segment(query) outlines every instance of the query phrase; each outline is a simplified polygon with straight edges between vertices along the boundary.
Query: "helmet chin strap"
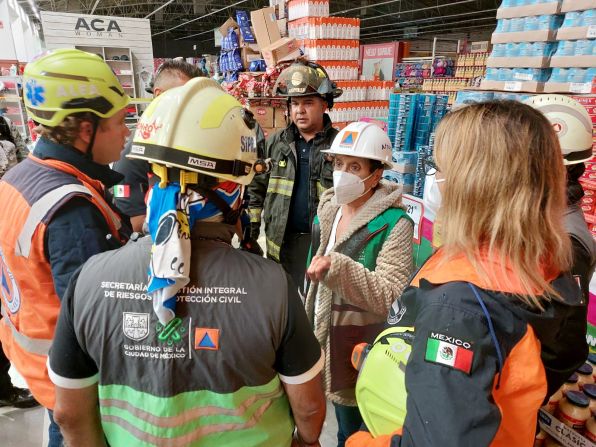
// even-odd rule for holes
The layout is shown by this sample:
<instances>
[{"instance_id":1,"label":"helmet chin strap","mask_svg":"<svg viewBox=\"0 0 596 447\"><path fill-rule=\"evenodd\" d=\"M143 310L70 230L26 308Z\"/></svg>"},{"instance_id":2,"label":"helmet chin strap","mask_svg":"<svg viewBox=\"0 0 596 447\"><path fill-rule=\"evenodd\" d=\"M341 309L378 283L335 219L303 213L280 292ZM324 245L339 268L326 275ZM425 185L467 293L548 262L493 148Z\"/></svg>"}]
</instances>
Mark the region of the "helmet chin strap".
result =
<instances>
[{"instance_id":1,"label":"helmet chin strap","mask_svg":"<svg viewBox=\"0 0 596 447\"><path fill-rule=\"evenodd\" d=\"M87 150L85 154L86 158L87 158L91 161L93 161L93 155L92 151L94 144L97 132L99 125L99 119L100 118L95 115L94 114L91 120L92 128L92 132L90 141L87 147Z\"/></svg>"}]
</instances>

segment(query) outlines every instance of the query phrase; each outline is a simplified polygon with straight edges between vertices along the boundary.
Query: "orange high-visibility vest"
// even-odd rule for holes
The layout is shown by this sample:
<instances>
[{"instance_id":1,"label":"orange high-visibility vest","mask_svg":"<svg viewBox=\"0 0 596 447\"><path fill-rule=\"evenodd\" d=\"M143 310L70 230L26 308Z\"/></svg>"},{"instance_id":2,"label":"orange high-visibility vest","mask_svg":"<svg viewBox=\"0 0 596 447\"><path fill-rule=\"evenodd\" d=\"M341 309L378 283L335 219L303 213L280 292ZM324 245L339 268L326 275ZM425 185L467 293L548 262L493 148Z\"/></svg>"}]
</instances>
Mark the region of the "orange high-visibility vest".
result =
<instances>
[{"instance_id":1,"label":"orange high-visibility vest","mask_svg":"<svg viewBox=\"0 0 596 447\"><path fill-rule=\"evenodd\" d=\"M104 216L111 234L119 239L120 218L110 207L103 197L104 188L101 182L92 179L67 163L54 160L43 160L31 155L27 159L9 171L0 182L0 201L2 208L0 215L0 293L3 318L0 322L0 339L5 353L19 373L24 377L34 397L46 408L53 409L55 401L54 386L49 378L46 365L48 352L53 338L60 307L60 301L55 291L51 268L44 251L44 242L47 225L56 211L74 196L86 197Z\"/></svg>"}]
</instances>

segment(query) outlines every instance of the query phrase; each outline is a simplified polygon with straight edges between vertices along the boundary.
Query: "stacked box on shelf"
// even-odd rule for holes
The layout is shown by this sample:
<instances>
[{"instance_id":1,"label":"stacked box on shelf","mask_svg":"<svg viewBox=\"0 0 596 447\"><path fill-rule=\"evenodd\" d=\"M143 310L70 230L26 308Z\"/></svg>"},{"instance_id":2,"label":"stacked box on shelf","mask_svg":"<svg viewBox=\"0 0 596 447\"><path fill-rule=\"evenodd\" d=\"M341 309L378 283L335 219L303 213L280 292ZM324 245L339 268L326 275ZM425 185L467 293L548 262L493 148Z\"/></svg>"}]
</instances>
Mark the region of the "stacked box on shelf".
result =
<instances>
[{"instance_id":1,"label":"stacked box on shelf","mask_svg":"<svg viewBox=\"0 0 596 447\"><path fill-rule=\"evenodd\" d=\"M393 90L393 83L386 81L336 81L337 86L343 90L343 94L334 101L337 103L359 101L388 101L390 95Z\"/></svg>"},{"instance_id":2,"label":"stacked box on shelf","mask_svg":"<svg viewBox=\"0 0 596 447\"><path fill-rule=\"evenodd\" d=\"M333 123L340 128L346 123L364 118L384 118L388 115L389 105L389 95L394 87L392 83L365 81L359 80L360 19L337 17L329 17L329 2L324 0L291 0L288 5L289 14L288 35L297 40L306 57L310 60L318 63L326 69L329 76L344 91L343 95L336 99L333 109L328 112Z\"/></svg>"},{"instance_id":3,"label":"stacked box on shelf","mask_svg":"<svg viewBox=\"0 0 596 447\"><path fill-rule=\"evenodd\" d=\"M387 116L389 108L389 101L358 101L356 102L342 102L335 104L333 108L327 112L330 117L332 122L350 122L357 121L361 118L365 117L370 118L383 118Z\"/></svg>"},{"instance_id":4,"label":"stacked box on shelf","mask_svg":"<svg viewBox=\"0 0 596 447\"><path fill-rule=\"evenodd\" d=\"M539 92L543 92L545 82L549 79L551 72L549 65L550 57L555 49L555 35L562 22L562 16L558 15L561 7L561 1L540 2L532 1L519 7L519 1L509 0L504 0L497 12L497 26L491 40L494 45L491 55L487 62L486 79L482 82L481 87L486 90L497 90Z\"/></svg>"},{"instance_id":5,"label":"stacked box on shelf","mask_svg":"<svg viewBox=\"0 0 596 447\"><path fill-rule=\"evenodd\" d=\"M385 171L385 178L403 185L405 191L420 195L422 191L419 186L423 184L423 176L421 168L422 157L413 154L421 154L421 149L427 151L432 140L431 136L440 120L446 114L448 98L444 95L404 94L393 94L390 98L390 107L388 125L390 137L393 143L393 161L402 165L399 170ZM405 163L408 159L410 164Z\"/></svg>"},{"instance_id":6,"label":"stacked box on shelf","mask_svg":"<svg viewBox=\"0 0 596 447\"><path fill-rule=\"evenodd\" d=\"M305 17L288 23L288 35L299 40L312 39L338 39L359 40L360 36L360 19L356 18L330 17Z\"/></svg>"},{"instance_id":7,"label":"stacked box on shelf","mask_svg":"<svg viewBox=\"0 0 596 447\"><path fill-rule=\"evenodd\" d=\"M577 93L591 93L593 80L596 75L596 10L593 3L576 1L565 5L565 15L562 25L557 32L558 47L551 60L552 75L545 87L546 92Z\"/></svg>"},{"instance_id":8,"label":"stacked box on shelf","mask_svg":"<svg viewBox=\"0 0 596 447\"><path fill-rule=\"evenodd\" d=\"M329 0L291 0L288 4L288 20L291 21L297 20L306 17L329 17Z\"/></svg>"}]
</instances>

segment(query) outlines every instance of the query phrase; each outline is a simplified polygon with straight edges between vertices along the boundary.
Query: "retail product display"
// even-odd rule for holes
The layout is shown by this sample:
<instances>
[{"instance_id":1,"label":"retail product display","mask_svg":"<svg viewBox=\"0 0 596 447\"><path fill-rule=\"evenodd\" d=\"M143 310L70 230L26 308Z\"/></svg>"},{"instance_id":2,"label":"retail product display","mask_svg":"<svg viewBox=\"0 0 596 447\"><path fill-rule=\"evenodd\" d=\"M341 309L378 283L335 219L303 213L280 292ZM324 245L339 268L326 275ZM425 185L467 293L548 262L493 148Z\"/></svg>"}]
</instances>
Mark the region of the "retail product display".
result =
<instances>
[{"instance_id":1,"label":"retail product display","mask_svg":"<svg viewBox=\"0 0 596 447\"><path fill-rule=\"evenodd\" d=\"M434 142L432 135L438 123L447 111L448 96L443 95L411 94L391 94L388 124L388 133L393 146L393 160L395 164L394 169L385 171L384 178L402 184L404 192L411 193L421 198L424 186L424 176L422 162L423 158L432 153Z\"/></svg>"},{"instance_id":2,"label":"retail product display","mask_svg":"<svg viewBox=\"0 0 596 447\"><path fill-rule=\"evenodd\" d=\"M596 9L569 11L565 13L563 22L556 35L558 46L551 59L552 75L545 87L545 91L559 91L577 93L590 93L592 89L592 83L596 73Z\"/></svg>"},{"instance_id":3,"label":"retail product display","mask_svg":"<svg viewBox=\"0 0 596 447\"><path fill-rule=\"evenodd\" d=\"M15 76L0 76L0 115L6 116L17 127L24 139L28 138L27 116L22 99L22 78Z\"/></svg>"},{"instance_id":4,"label":"retail product display","mask_svg":"<svg viewBox=\"0 0 596 447\"><path fill-rule=\"evenodd\" d=\"M536 445L549 445L544 442L549 442L553 445L562 445L570 447L581 446L591 446L596 439L596 424L592 410L596 393L596 385L590 384L585 384L583 390L579 390L577 386L578 379L577 374L573 374L561 388L549 398L548 403L540 410L539 419L541 430L536 439ZM580 369L585 376L587 371L592 369L591 364L585 364Z\"/></svg>"},{"instance_id":5,"label":"retail product display","mask_svg":"<svg viewBox=\"0 0 596 447\"><path fill-rule=\"evenodd\" d=\"M454 103L457 92L466 88L479 86L482 77L485 73L488 53L467 53L458 55L456 60L446 57L437 57L432 64L428 62L404 62L397 65L395 74L402 90L413 92L423 92L448 95L450 104Z\"/></svg>"},{"instance_id":6,"label":"retail product display","mask_svg":"<svg viewBox=\"0 0 596 447\"><path fill-rule=\"evenodd\" d=\"M288 20L291 21L307 17L329 17L329 0L291 0L288 4Z\"/></svg>"},{"instance_id":7,"label":"retail product display","mask_svg":"<svg viewBox=\"0 0 596 447\"><path fill-rule=\"evenodd\" d=\"M497 12L497 26L492 36L493 50L487 64L486 78L481 85L482 89L531 92L592 93L592 81L596 75L596 11L593 4L588 1L551 1L525 0L521 3L516 0L504 0Z\"/></svg>"},{"instance_id":8,"label":"retail product display","mask_svg":"<svg viewBox=\"0 0 596 447\"><path fill-rule=\"evenodd\" d=\"M330 17L305 17L305 18L294 20L288 24L288 35L297 39L349 39L358 40L360 37L360 19L356 18Z\"/></svg>"}]
</instances>

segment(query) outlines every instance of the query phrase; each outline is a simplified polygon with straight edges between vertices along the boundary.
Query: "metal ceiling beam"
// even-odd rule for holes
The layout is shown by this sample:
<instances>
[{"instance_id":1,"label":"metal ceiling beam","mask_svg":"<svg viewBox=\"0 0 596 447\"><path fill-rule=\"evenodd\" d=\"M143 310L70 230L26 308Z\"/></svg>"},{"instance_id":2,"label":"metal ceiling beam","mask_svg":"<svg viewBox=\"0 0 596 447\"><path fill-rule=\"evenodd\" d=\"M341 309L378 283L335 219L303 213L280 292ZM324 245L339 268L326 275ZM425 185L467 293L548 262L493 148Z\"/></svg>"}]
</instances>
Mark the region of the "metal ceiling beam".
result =
<instances>
[{"instance_id":1,"label":"metal ceiling beam","mask_svg":"<svg viewBox=\"0 0 596 447\"><path fill-rule=\"evenodd\" d=\"M96 0L90 12L90 15L93 15L97 6L98 5L100 0Z\"/></svg>"},{"instance_id":2,"label":"metal ceiling beam","mask_svg":"<svg viewBox=\"0 0 596 447\"><path fill-rule=\"evenodd\" d=\"M160 32L152 34L152 36L155 36L178 28L190 23L200 20L204 18L212 15L224 10L243 3L247 2L249 0L240 0L235 3L225 7L199 17L185 22L168 29Z\"/></svg>"},{"instance_id":3,"label":"metal ceiling beam","mask_svg":"<svg viewBox=\"0 0 596 447\"><path fill-rule=\"evenodd\" d=\"M175 1L176 0L170 0L168 1L144 17L144 19L147 19L157 12L164 8ZM100 0L96 0L98 1Z\"/></svg>"},{"instance_id":4,"label":"metal ceiling beam","mask_svg":"<svg viewBox=\"0 0 596 447\"><path fill-rule=\"evenodd\" d=\"M360 40L385 40L385 38L404 38L404 33L399 34L390 34L382 36L364 37ZM493 27L490 25L472 25L474 26L462 27L458 28L458 30L484 28L488 30ZM417 34L419 35L434 34L438 34L444 31L446 32L451 30L445 29L447 30L437 30L425 31ZM447 35L447 36L462 34L470 34L466 32L455 31Z\"/></svg>"},{"instance_id":5,"label":"metal ceiling beam","mask_svg":"<svg viewBox=\"0 0 596 447\"><path fill-rule=\"evenodd\" d=\"M440 23L428 25L427 26L415 27L418 29L425 29L437 27L442 27L455 25L473 22L490 20L494 22L496 18L492 17L485 17L481 18L477 18L457 21L445 23ZM385 34L388 32L392 32L392 30L388 31L384 31L374 32L361 34L361 37L374 35ZM487 24L488 27L492 25Z\"/></svg>"}]
</instances>

